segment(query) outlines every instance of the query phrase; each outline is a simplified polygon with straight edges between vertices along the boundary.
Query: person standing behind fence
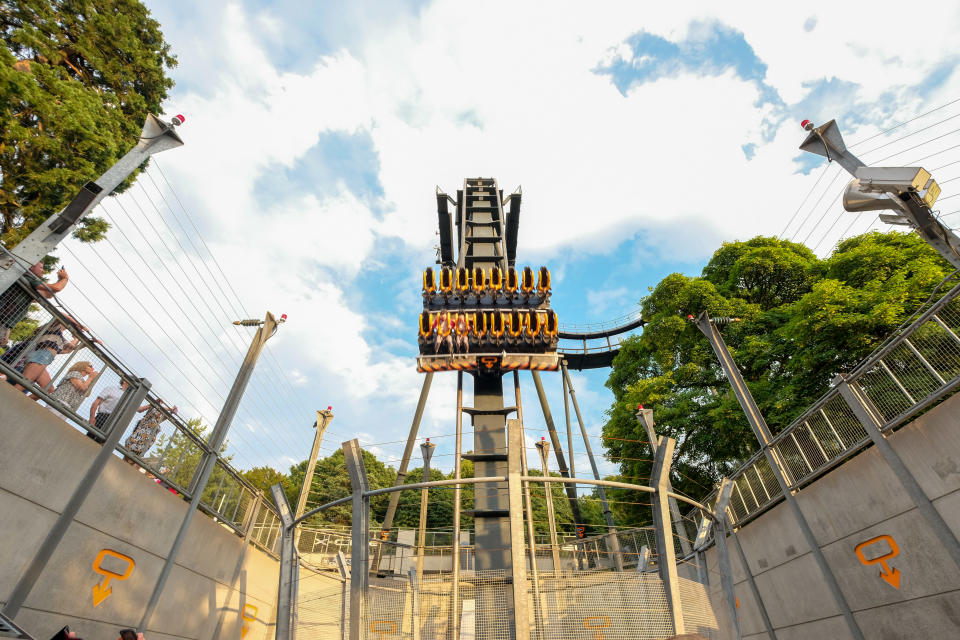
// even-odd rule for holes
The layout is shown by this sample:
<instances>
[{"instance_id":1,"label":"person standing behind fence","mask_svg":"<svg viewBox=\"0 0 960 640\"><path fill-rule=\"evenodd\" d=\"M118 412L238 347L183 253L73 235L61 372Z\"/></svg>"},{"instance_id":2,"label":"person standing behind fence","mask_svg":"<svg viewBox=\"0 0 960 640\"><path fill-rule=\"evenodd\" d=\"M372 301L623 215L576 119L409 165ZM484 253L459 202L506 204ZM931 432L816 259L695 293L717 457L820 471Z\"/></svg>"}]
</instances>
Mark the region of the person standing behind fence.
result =
<instances>
[{"instance_id":1,"label":"person standing behind fence","mask_svg":"<svg viewBox=\"0 0 960 640\"><path fill-rule=\"evenodd\" d=\"M110 385L103 388L99 392L90 409L90 424L102 431L107 423L111 414L116 408L123 393L127 387L127 380L121 380L119 385Z\"/></svg>"},{"instance_id":2,"label":"person standing behind fence","mask_svg":"<svg viewBox=\"0 0 960 640\"><path fill-rule=\"evenodd\" d=\"M148 412L137 423L132 434L127 439L124 446L129 451L142 458L155 442L162 422L166 420L167 416L162 409L166 409L174 415L177 411L177 406L169 407L158 397L156 406L149 403L138 408L138 412Z\"/></svg>"},{"instance_id":3,"label":"person standing behind fence","mask_svg":"<svg viewBox=\"0 0 960 640\"><path fill-rule=\"evenodd\" d=\"M73 364L52 393L51 398L59 401L71 409L75 411L87 396L87 391L98 373L89 361L81 361Z\"/></svg>"},{"instance_id":4,"label":"person standing behind fence","mask_svg":"<svg viewBox=\"0 0 960 640\"><path fill-rule=\"evenodd\" d=\"M51 379L46 367L51 364L57 355L69 353L77 348L79 341L78 337L68 342L66 325L58 322L48 327L41 336L34 350L27 357L22 376L29 382L36 382L43 390L49 390ZM21 391L25 388L17 383L16 388Z\"/></svg>"},{"instance_id":5,"label":"person standing behind fence","mask_svg":"<svg viewBox=\"0 0 960 640\"><path fill-rule=\"evenodd\" d=\"M30 294L15 283L8 289L0 294L0 348L6 347L9 340L10 333L15 326L23 320L33 299ZM29 269L24 275L30 285L37 293L46 298L51 298L56 293L63 290L68 282L68 272L62 268L57 272L58 280L53 283L47 283L43 278L43 262L38 262Z\"/></svg>"}]
</instances>

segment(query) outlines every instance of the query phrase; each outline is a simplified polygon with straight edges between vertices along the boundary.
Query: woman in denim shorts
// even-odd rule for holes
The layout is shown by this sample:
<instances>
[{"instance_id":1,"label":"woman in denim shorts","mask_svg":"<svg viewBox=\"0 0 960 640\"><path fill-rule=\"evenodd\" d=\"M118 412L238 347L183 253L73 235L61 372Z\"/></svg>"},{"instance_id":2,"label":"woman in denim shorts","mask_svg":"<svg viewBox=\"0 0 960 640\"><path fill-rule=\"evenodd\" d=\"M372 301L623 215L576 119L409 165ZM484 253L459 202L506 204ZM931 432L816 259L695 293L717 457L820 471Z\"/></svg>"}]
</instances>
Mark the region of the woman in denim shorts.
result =
<instances>
[{"instance_id":1,"label":"woman in denim shorts","mask_svg":"<svg viewBox=\"0 0 960 640\"><path fill-rule=\"evenodd\" d=\"M67 338L67 327L60 322L49 327L42 335L34 350L27 357L23 373L24 377L31 382L36 382L43 390L51 390L51 377L46 367L52 363L56 355L68 353L76 349L79 344L79 339L75 338L69 342ZM18 384L16 389L23 390L23 386Z\"/></svg>"}]
</instances>

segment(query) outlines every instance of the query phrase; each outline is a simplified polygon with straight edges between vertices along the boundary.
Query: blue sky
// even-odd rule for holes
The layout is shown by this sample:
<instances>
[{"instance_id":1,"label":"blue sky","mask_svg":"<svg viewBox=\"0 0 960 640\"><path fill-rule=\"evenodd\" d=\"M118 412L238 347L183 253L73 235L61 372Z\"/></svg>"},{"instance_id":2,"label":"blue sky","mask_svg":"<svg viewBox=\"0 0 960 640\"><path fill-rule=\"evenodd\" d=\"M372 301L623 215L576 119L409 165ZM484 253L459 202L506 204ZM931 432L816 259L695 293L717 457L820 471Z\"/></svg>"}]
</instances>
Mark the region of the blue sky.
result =
<instances>
[{"instance_id":1,"label":"blue sky","mask_svg":"<svg viewBox=\"0 0 960 640\"><path fill-rule=\"evenodd\" d=\"M272 364L253 379L265 400L243 406L230 439L238 467L268 464L282 468L308 453L313 410L333 404L336 415L325 450L356 434L387 460L398 458L421 383L413 361L420 270L434 262L435 185L453 194L466 176L495 176L506 193L523 184L519 262L549 265L555 275L554 305L564 322L592 322L630 313L648 288L673 271L696 275L722 241L782 233L819 240L822 254L842 235L869 229L869 219L848 228L832 201L844 183L822 160L800 155L800 119L837 119L853 143L960 96L960 81L950 43L960 24L960 7L937 2L925 38L890 38L882 2L867 15L857 9L815 2L772 18L748 4L718 10L713 2L663 7L641 3L539 5L525 2L486 3L480 12L457 2L330 2L260 1L209 3L147 1L179 59L166 112L188 116L181 133L187 144L156 159L245 307L257 317L266 309L291 315L271 344ZM180 362L171 347L143 357L118 351L149 376L209 378L212 382L158 392L212 423L224 390L197 364ZM574 377L590 432L598 434L611 399L602 370ZM421 433L436 437L453 432L453 376L438 376ZM129 337L156 333L132 306L114 319ZM101 275L87 260L77 278L94 298ZM535 439L543 425L527 384L527 426ZM547 378L555 416L562 416L558 379ZM438 465L447 467L450 438L439 437ZM238 357L225 350L222 377L230 379ZM937 120L929 118L897 130L899 136ZM865 159L911 146L908 139ZM237 341L213 331L213 344ZM948 122L927 137L955 129ZM84 300L67 298L82 312ZM105 343L120 342L104 330Z\"/></svg>"}]
</instances>

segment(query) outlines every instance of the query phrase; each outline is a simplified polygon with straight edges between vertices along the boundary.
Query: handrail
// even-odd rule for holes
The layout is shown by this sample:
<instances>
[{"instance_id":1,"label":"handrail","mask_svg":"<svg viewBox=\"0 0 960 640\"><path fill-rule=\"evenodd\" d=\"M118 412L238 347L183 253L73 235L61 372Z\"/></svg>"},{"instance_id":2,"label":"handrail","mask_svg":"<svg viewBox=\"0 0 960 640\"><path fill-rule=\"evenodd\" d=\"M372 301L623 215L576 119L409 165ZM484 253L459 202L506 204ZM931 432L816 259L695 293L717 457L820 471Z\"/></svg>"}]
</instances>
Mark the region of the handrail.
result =
<instances>
[{"instance_id":1,"label":"handrail","mask_svg":"<svg viewBox=\"0 0 960 640\"><path fill-rule=\"evenodd\" d=\"M244 535L246 527L262 528L261 509L275 522L269 529L279 531L279 515L274 507L266 501L260 501L258 512L251 517L247 512L254 503L253 498L259 491L216 452L212 451L206 440L193 430L180 415L170 412L161 405L157 394L149 394L146 401L162 412L166 421L200 454L216 454L216 463L230 479L229 486L224 487L226 478L222 478L210 505L201 500L202 510L228 525L239 535ZM79 330L53 302L39 295L22 278L13 286L19 286L31 297L31 304L36 304L45 313L68 328L81 345L121 379L131 384L137 379L137 375L105 346L93 340ZM0 370L46 401L49 406L61 416L81 429L102 439L104 434L86 419L52 398L46 391L29 382L14 368L0 360ZM193 497L189 486L184 486L172 477L173 473L163 471L163 467L146 460L118 444L117 451L147 470L165 486L188 498ZM252 542L269 554L273 555L272 547L259 539L263 536L270 537L270 532L260 531L260 536L252 536ZM215 505L219 500L222 506L233 507L233 516L223 513ZM211 482L198 490L205 491L212 486ZM195 471L188 485L194 485ZM69 316L80 322L75 313Z\"/></svg>"}]
</instances>

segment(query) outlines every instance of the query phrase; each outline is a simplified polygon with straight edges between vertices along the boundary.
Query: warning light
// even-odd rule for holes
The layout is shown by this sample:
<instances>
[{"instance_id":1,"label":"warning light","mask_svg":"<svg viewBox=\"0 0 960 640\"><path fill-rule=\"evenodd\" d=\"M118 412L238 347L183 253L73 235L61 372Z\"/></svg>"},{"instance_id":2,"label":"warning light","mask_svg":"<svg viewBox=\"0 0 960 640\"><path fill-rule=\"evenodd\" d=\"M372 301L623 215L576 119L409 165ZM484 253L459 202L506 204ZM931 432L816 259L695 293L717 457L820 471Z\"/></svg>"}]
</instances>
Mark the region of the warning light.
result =
<instances>
[{"instance_id":1,"label":"warning light","mask_svg":"<svg viewBox=\"0 0 960 640\"><path fill-rule=\"evenodd\" d=\"M810 131L814 128L814 124L811 120L807 119L806 119L801 122L801 127L806 131Z\"/></svg>"},{"instance_id":2,"label":"warning light","mask_svg":"<svg viewBox=\"0 0 960 640\"><path fill-rule=\"evenodd\" d=\"M430 438L426 438L426 442L430 443L428 442L430 442Z\"/></svg>"},{"instance_id":3,"label":"warning light","mask_svg":"<svg viewBox=\"0 0 960 640\"><path fill-rule=\"evenodd\" d=\"M693 320L694 318L693 314L688 314L687 317L688 320Z\"/></svg>"},{"instance_id":4,"label":"warning light","mask_svg":"<svg viewBox=\"0 0 960 640\"><path fill-rule=\"evenodd\" d=\"M185 117L181 114L178 114L173 117L171 121L171 125L176 126L182 125L185 121Z\"/></svg>"},{"instance_id":5,"label":"warning light","mask_svg":"<svg viewBox=\"0 0 960 640\"><path fill-rule=\"evenodd\" d=\"M545 441L545 437L541 436L541 441Z\"/></svg>"},{"instance_id":6,"label":"warning light","mask_svg":"<svg viewBox=\"0 0 960 640\"><path fill-rule=\"evenodd\" d=\"M638 410L642 410L643 409L643 405L642 404L638 404L637 407Z\"/></svg>"},{"instance_id":7,"label":"warning light","mask_svg":"<svg viewBox=\"0 0 960 640\"><path fill-rule=\"evenodd\" d=\"M281 314L280 321L281 322L285 322L287 319L287 314L283 313L285 314Z\"/></svg>"},{"instance_id":8,"label":"warning light","mask_svg":"<svg viewBox=\"0 0 960 640\"><path fill-rule=\"evenodd\" d=\"M327 411L332 411L332 406L329 406L328 404Z\"/></svg>"}]
</instances>

